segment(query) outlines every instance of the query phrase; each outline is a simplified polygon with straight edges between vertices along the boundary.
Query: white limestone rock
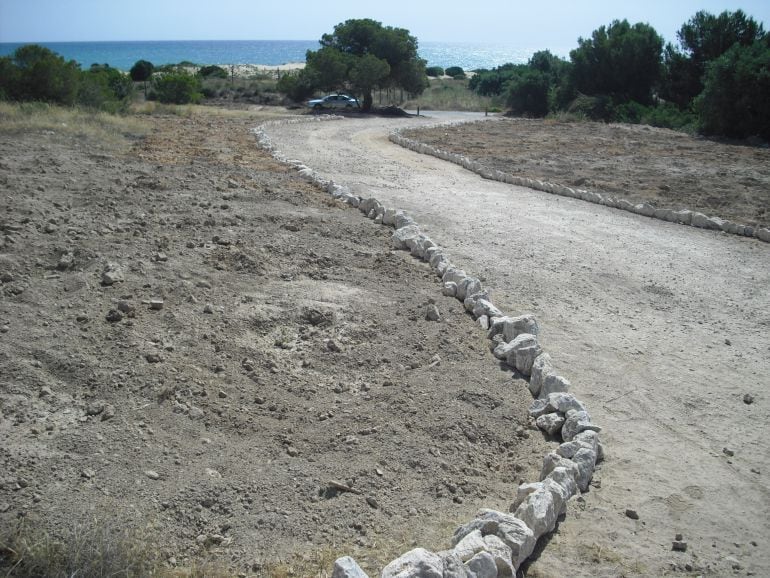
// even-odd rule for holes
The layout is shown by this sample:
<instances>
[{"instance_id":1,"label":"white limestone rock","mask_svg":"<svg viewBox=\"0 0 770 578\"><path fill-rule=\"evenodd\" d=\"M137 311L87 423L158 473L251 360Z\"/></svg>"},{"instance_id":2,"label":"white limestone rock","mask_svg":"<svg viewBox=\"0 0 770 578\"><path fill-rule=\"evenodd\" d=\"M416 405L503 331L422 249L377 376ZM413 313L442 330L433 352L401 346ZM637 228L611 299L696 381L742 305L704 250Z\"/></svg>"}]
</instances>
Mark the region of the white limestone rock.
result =
<instances>
[{"instance_id":1,"label":"white limestone rock","mask_svg":"<svg viewBox=\"0 0 770 578\"><path fill-rule=\"evenodd\" d=\"M539 345L536 336L531 334L522 333L509 342L509 347L506 359L506 363L517 369L523 376L529 376L535 359L542 353L542 349Z\"/></svg>"},{"instance_id":2,"label":"white limestone rock","mask_svg":"<svg viewBox=\"0 0 770 578\"><path fill-rule=\"evenodd\" d=\"M337 559L334 564L332 578L369 578L369 576L364 572L353 558L349 556L345 556Z\"/></svg>"},{"instance_id":3,"label":"white limestone rock","mask_svg":"<svg viewBox=\"0 0 770 578\"><path fill-rule=\"evenodd\" d=\"M564 377L554 373L549 373L542 381L542 385L540 389L539 396L541 398L546 398L553 393L564 393L568 392L571 386L570 382Z\"/></svg>"},{"instance_id":4,"label":"white limestone rock","mask_svg":"<svg viewBox=\"0 0 770 578\"><path fill-rule=\"evenodd\" d=\"M483 538L485 546L484 551L492 555L497 569L497 576L507 578L513 577L516 571L513 566L512 561L513 555L511 549L502 539L495 535L488 535Z\"/></svg>"},{"instance_id":5,"label":"white limestone rock","mask_svg":"<svg viewBox=\"0 0 770 578\"><path fill-rule=\"evenodd\" d=\"M455 283L459 288L459 285L467 276L464 270L454 267L449 267L442 276L442 280L444 283L451 282Z\"/></svg>"},{"instance_id":6,"label":"white limestone rock","mask_svg":"<svg viewBox=\"0 0 770 578\"><path fill-rule=\"evenodd\" d=\"M571 459L578 466L578 475L576 481L580 490L584 492L587 490L592 477L597 459L597 453L591 449L585 448L580 448Z\"/></svg>"},{"instance_id":7,"label":"white limestone rock","mask_svg":"<svg viewBox=\"0 0 770 578\"><path fill-rule=\"evenodd\" d=\"M501 539L511 550L511 558L515 570L533 552L536 543L536 539L531 529L521 520L510 514L488 509L482 509L477 514L476 518L470 522L460 527L456 530L452 539L453 544L457 544L463 537L477 529L481 531L482 536L494 535Z\"/></svg>"},{"instance_id":8,"label":"white limestone rock","mask_svg":"<svg viewBox=\"0 0 770 578\"><path fill-rule=\"evenodd\" d=\"M713 217L709 217L699 212L693 212L691 215L691 220L690 224L695 227L707 229L712 230L718 230L721 228L720 225L719 220Z\"/></svg>"},{"instance_id":9,"label":"white limestone rock","mask_svg":"<svg viewBox=\"0 0 770 578\"><path fill-rule=\"evenodd\" d=\"M533 314L525 314L520 316L503 318L502 324L499 331L503 336L506 341L511 341L521 334L529 334L537 336L539 333L539 326Z\"/></svg>"},{"instance_id":10,"label":"white limestone rock","mask_svg":"<svg viewBox=\"0 0 770 578\"><path fill-rule=\"evenodd\" d=\"M394 249L408 249L407 241L420 235L419 227L415 225L410 225L397 229L392 235L392 241Z\"/></svg>"},{"instance_id":11,"label":"white limestone rock","mask_svg":"<svg viewBox=\"0 0 770 578\"><path fill-rule=\"evenodd\" d=\"M443 562L443 578L477 578L458 557L450 553L441 555Z\"/></svg>"},{"instance_id":12,"label":"white limestone rock","mask_svg":"<svg viewBox=\"0 0 770 578\"><path fill-rule=\"evenodd\" d=\"M543 463L539 479L541 481L545 480L548 476L558 468L563 468L573 480L576 484L580 473L577 464L570 459L564 458L554 452L550 452L544 456Z\"/></svg>"},{"instance_id":13,"label":"white limestone rock","mask_svg":"<svg viewBox=\"0 0 770 578\"><path fill-rule=\"evenodd\" d=\"M562 429L562 437L564 441L572 441L575 435L584 431L589 430L597 432L601 432L601 427L591 423L590 417L586 411L579 411L572 409L566 412L566 419Z\"/></svg>"},{"instance_id":14,"label":"white limestone rock","mask_svg":"<svg viewBox=\"0 0 770 578\"><path fill-rule=\"evenodd\" d=\"M486 316L489 318L497 318L502 316L502 312L485 297L477 297L473 306L472 313L476 319L482 316ZM476 295L486 295L486 292L482 293Z\"/></svg>"},{"instance_id":15,"label":"white limestone rock","mask_svg":"<svg viewBox=\"0 0 770 578\"><path fill-rule=\"evenodd\" d=\"M416 224L414 220L403 211L397 211L397 212L394 218L394 225L396 229Z\"/></svg>"},{"instance_id":16,"label":"white limestone rock","mask_svg":"<svg viewBox=\"0 0 770 578\"><path fill-rule=\"evenodd\" d=\"M382 571L381 578L443 578L444 560L438 555L421 548L417 548L406 553L389 563Z\"/></svg>"},{"instance_id":17,"label":"white limestone rock","mask_svg":"<svg viewBox=\"0 0 770 578\"><path fill-rule=\"evenodd\" d=\"M533 362L529 384L529 389L533 397L538 398L544 381L547 376L553 374L554 372L552 361L550 355L547 353L543 352Z\"/></svg>"},{"instance_id":18,"label":"white limestone rock","mask_svg":"<svg viewBox=\"0 0 770 578\"><path fill-rule=\"evenodd\" d=\"M514 515L525 523L532 531L535 537L539 537L553 530L555 526L559 513L559 508L561 505L556 503L553 494L544 487L540 486L527 496L523 502L517 507Z\"/></svg>"},{"instance_id":19,"label":"white limestone rock","mask_svg":"<svg viewBox=\"0 0 770 578\"><path fill-rule=\"evenodd\" d=\"M561 466L557 466L543 479L549 479L563 488L563 494L565 497L565 510L566 508L566 502L578 493L578 489L575 472L574 468L568 468Z\"/></svg>"},{"instance_id":20,"label":"white limestone rock","mask_svg":"<svg viewBox=\"0 0 770 578\"><path fill-rule=\"evenodd\" d=\"M395 225L395 220L397 211L393 208L386 208L383 214L382 222L384 225L393 226Z\"/></svg>"},{"instance_id":21,"label":"white limestone rock","mask_svg":"<svg viewBox=\"0 0 770 578\"><path fill-rule=\"evenodd\" d=\"M450 281L443 284L442 292L443 296L456 297L457 287L456 283Z\"/></svg>"},{"instance_id":22,"label":"white limestone rock","mask_svg":"<svg viewBox=\"0 0 770 578\"><path fill-rule=\"evenodd\" d=\"M558 413L554 412L555 413L550 413L539 416L536 420L536 425L550 436L555 436L560 432L562 427L565 422L565 418Z\"/></svg>"},{"instance_id":23,"label":"white limestone rock","mask_svg":"<svg viewBox=\"0 0 770 578\"><path fill-rule=\"evenodd\" d=\"M481 552L468 561L467 566L470 572L472 572L475 578L498 578L498 571L496 562L494 556L487 552Z\"/></svg>"},{"instance_id":24,"label":"white limestone rock","mask_svg":"<svg viewBox=\"0 0 770 578\"><path fill-rule=\"evenodd\" d=\"M570 410L582 411L588 413L583 403L581 402L572 394L564 392L556 392L548 395L544 400L547 411L556 411L565 414Z\"/></svg>"},{"instance_id":25,"label":"white limestone rock","mask_svg":"<svg viewBox=\"0 0 770 578\"><path fill-rule=\"evenodd\" d=\"M456 544L452 550L452 553L456 555L465 563L478 553L485 550L485 543L480 529L475 529L466 535Z\"/></svg>"},{"instance_id":26,"label":"white limestone rock","mask_svg":"<svg viewBox=\"0 0 770 578\"><path fill-rule=\"evenodd\" d=\"M482 286L480 280L474 277L468 276L458 282L457 298L462 301L465 301L466 296L481 292L482 290Z\"/></svg>"}]
</instances>

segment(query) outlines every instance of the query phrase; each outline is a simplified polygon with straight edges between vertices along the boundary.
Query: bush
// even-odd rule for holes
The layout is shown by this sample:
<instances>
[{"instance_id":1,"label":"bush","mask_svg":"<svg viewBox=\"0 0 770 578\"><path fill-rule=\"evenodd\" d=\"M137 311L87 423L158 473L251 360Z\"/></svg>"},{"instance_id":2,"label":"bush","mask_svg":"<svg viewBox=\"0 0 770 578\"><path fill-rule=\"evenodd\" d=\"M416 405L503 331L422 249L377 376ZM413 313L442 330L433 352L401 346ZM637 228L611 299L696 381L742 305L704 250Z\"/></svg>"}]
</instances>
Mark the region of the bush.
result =
<instances>
[{"instance_id":1,"label":"bush","mask_svg":"<svg viewBox=\"0 0 770 578\"><path fill-rule=\"evenodd\" d=\"M196 103L200 101L202 97L200 90L200 82L195 76L183 71L163 73L153 80L153 84L154 92L157 98L161 103L172 104L183 104Z\"/></svg>"},{"instance_id":2,"label":"bush","mask_svg":"<svg viewBox=\"0 0 770 578\"><path fill-rule=\"evenodd\" d=\"M276 89L287 96L291 100L295 102L301 102L312 96L315 90L315 84L310 76L304 70L296 73L288 73L283 75L277 82Z\"/></svg>"},{"instance_id":3,"label":"bush","mask_svg":"<svg viewBox=\"0 0 770 578\"><path fill-rule=\"evenodd\" d=\"M513 114L538 117L543 117L547 115L549 110L549 98L550 82L547 74L538 70L529 70L509 81L507 93L507 103Z\"/></svg>"},{"instance_id":4,"label":"bush","mask_svg":"<svg viewBox=\"0 0 770 578\"><path fill-rule=\"evenodd\" d=\"M223 68L215 65L211 65L209 66L205 66L198 70L198 75L203 78L215 78L226 79L229 77L229 73Z\"/></svg>"},{"instance_id":5,"label":"bush","mask_svg":"<svg viewBox=\"0 0 770 578\"><path fill-rule=\"evenodd\" d=\"M457 78L462 79L466 78L465 72L461 67L457 66L453 66L445 69L445 74L453 78Z\"/></svg>"},{"instance_id":6,"label":"bush","mask_svg":"<svg viewBox=\"0 0 770 578\"><path fill-rule=\"evenodd\" d=\"M17 49L10 58L3 58L0 67L0 92L8 99L20 101L39 101L69 105L75 105L81 73L78 64L74 61L67 62L60 56L48 49L37 45L26 45Z\"/></svg>"},{"instance_id":7,"label":"bush","mask_svg":"<svg viewBox=\"0 0 770 578\"><path fill-rule=\"evenodd\" d=\"M430 77L439 77L444 76L445 72L443 68L439 66L432 66L426 68L426 75Z\"/></svg>"},{"instance_id":8,"label":"bush","mask_svg":"<svg viewBox=\"0 0 770 578\"><path fill-rule=\"evenodd\" d=\"M133 83L130 77L118 70L107 66L95 66L88 71L83 73L79 85L77 98L78 104L93 108L115 113L127 110L133 95Z\"/></svg>"}]
</instances>

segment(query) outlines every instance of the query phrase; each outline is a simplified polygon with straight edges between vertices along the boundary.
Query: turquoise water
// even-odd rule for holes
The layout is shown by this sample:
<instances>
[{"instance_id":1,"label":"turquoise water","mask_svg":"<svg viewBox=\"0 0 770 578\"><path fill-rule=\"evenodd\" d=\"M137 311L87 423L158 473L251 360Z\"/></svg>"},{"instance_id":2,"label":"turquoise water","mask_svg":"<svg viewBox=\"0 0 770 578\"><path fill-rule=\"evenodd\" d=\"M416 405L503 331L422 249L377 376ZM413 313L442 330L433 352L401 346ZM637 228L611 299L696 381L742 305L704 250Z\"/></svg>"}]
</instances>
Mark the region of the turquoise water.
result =
<instances>
[{"instance_id":1,"label":"turquoise water","mask_svg":"<svg viewBox=\"0 0 770 578\"><path fill-rule=\"evenodd\" d=\"M306 51L318 49L319 41L296 41L142 41L120 42L67 42L39 43L56 52L68 60L76 60L84 69L95 63L108 65L123 70L129 70L137 60L144 59L156 65L178 63L186 60L200 65L217 64L258 64L275 66L291 62L304 62ZM507 44L422 42L418 53L432 65L445 67L459 66L466 70L495 67L510 62L524 64L535 50ZM0 43L0 56L11 54L22 43Z\"/></svg>"}]
</instances>

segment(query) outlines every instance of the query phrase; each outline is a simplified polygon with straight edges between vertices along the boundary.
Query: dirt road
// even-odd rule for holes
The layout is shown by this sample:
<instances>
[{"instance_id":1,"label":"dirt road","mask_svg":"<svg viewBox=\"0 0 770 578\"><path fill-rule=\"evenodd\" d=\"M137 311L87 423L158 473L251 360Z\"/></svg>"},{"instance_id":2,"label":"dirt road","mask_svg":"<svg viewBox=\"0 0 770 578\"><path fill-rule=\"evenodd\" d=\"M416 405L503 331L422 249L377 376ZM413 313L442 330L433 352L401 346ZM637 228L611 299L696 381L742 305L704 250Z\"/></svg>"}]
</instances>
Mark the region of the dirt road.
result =
<instances>
[{"instance_id":1,"label":"dirt road","mask_svg":"<svg viewBox=\"0 0 770 578\"><path fill-rule=\"evenodd\" d=\"M492 287L494 303L508 313L535 312L542 329L541 342L602 427L608 456L587 496L572 502L566 518L539 557L527 569L528 576L709 575L770 573L770 452L767 445L770 361L770 246L761 242L658 221L596 205L490 181L453 165L399 148L386 140L390 129L433 123L436 119L361 119L271 127L269 134L278 150L362 195L376 197L386 205L406 209L433 240L450 251L454 261ZM672 542L679 533L688 544L687 552L672 552ZM626 515L627 509L637 511L638 521Z\"/></svg>"}]
</instances>

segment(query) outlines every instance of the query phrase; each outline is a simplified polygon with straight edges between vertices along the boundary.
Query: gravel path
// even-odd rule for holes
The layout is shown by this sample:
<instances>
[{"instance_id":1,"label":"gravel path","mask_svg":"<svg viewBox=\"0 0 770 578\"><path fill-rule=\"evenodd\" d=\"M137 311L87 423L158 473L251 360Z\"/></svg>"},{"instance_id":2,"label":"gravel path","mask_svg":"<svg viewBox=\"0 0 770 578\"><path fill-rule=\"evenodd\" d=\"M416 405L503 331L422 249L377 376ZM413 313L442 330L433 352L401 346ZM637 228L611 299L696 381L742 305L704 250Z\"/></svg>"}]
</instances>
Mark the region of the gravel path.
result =
<instances>
[{"instance_id":1,"label":"gravel path","mask_svg":"<svg viewBox=\"0 0 770 578\"><path fill-rule=\"evenodd\" d=\"M348 186L359 195L376 197L386 205L406 209L434 241L450 250L454 261L492 287L494 302L507 313L534 312L541 324L541 343L602 427L607 457L588 494L572 502L565 520L527 571L529 576L575 576L658 575L676 571L719 575L739 569L741 574L767 575L770 570L770 453L766 441L770 411L770 246L761 242L662 222L592 204L485 180L456 166L400 148L386 140L390 130L437 121L433 119L350 119L334 122L276 126L268 130L275 146L286 156L299 159L325 177ZM680 532L689 546L685 553L671 552L671 543ZM473 118L466 115L443 115L439 121ZM638 521L626 516L626 508L638 512ZM744 394L754 395L753 404L744 403Z\"/></svg>"}]
</instances>

